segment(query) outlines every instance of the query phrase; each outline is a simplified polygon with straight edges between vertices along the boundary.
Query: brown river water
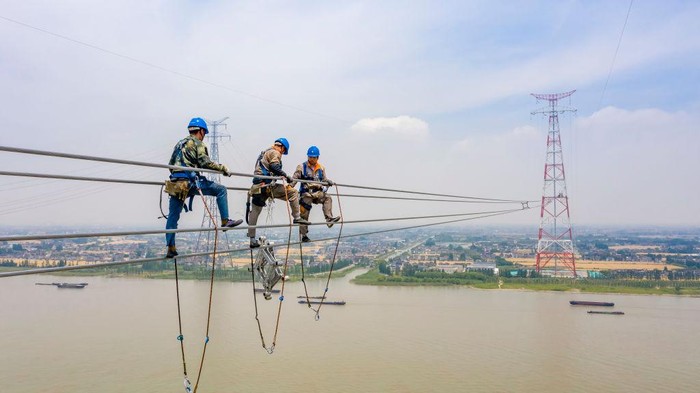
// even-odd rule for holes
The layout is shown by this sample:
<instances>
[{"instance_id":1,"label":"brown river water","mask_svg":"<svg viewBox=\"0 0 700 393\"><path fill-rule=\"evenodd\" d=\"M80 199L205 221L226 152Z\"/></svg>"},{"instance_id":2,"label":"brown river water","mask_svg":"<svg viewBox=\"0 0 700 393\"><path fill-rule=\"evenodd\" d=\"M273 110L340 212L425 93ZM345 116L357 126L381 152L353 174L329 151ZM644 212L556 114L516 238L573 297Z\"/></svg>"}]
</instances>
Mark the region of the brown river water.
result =
<instances>
[{"instance_id":1,"label":"brown river water","mask_svg":"<svg viewBox=\"0 0 700 393\"><path fill-rule=\"evenodd\" d=\"M346 306L323 306L319 322L305 305L297 304L296 296L304 293L300 282L287 284L275 352L271 355L262 349L255 319L250 283L215 283L209 344L198 392L646 392L700 392L700 298L661 296L614 295L473 289L457 287L389 287L357 286L348 281L356 273L330 281L329 299L348 301ZM129 278L25 276L0 279L0 379L3 392L184 392L178 332L174 281ZM188 373L194 385L204 340L208 297L208 281L183 281L181 291ZM586 314L590 308L569 306L572 299L612 301L623 316ZM278 300L264 301L259 294L260 316L268 345L272 340ZM85 289L60 289L53 286L36 286L34 282L89 282ZM320 295L326 280L310 281L311 295Z\"/></svg>"}]
</instances>

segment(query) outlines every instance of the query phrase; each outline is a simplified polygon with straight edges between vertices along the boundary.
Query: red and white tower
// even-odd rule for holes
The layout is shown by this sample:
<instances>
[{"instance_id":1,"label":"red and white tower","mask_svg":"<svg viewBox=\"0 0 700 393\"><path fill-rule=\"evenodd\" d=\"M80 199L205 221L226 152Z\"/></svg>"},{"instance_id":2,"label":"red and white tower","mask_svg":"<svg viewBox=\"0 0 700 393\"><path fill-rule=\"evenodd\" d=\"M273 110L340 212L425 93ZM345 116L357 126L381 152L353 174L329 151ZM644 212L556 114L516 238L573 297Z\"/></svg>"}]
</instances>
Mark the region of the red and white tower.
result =
<instances>
[{"instance_id":1,"label":"red and white tower","mask_svg":"<svg viewBox=\"0 0 700 393\"><path fill-rule=\"evenodd\" d=\"M536 260L536 268L539 272L548 265L553 266L555 276L560 274L561 265L572 272L576 278L575 255L570 217L569 204L565 179L565 174L559 125L559 113L575 112L575 108L565 107L559 107L559 100L570 96L576 91L574 90L565 93L549 94L530 94L540 101L548 101L549 105L532 112L533 115L542 114L548 118L549 122L547 141L547 151L544 172L544 183L540 214L541 220L539 229Z\"/></svg>"}]
</instances>

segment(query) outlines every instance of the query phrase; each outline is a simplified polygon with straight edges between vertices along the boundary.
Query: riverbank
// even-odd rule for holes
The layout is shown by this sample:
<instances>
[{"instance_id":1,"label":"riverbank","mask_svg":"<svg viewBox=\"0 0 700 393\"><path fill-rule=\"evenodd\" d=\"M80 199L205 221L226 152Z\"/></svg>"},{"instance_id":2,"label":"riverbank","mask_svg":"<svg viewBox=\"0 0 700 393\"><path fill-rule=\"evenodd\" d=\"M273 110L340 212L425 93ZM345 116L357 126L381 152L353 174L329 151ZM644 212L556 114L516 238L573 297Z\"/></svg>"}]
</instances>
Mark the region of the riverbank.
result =
<instances>
[{"instance_id":1,"label":"riverbank","mask_svg":"<svg viewBox=\"0 0 700 393\"><path fill-rule=\"evenodd\" d=\"M632 280L573 279L557 278L514 278L489 276L477 273L466 276L452 275L446 274L441 277L422 278L398 276L389 276L379 273L377 269L372 269L351 279L352 284L378 286L464 286L481 289L495 289L541 291L624 294L663 295L700 296L700 282L694 281ZM129 267L76 270L50 274L65 277L135 277L153 279L175 279L174 269L149 270L138 267ZM214 281L237 282L250 282L251 274L246 267L216 269ZM187 266L178 271L179 278L183 280L209 280L212 272L208 268ZM340 278L356 271L359 267L354 264L334 271L332 277ZM327 278L328 271L306 275L307 280L323 279ZM301 274L289 272L290 282L301 281ZM19 268L1 267L0 272L22 270Z\"/></svg>"},{"instance_id":2,"label":"riverbank","mask_svg":"<svg viewBox=\"0 0 700 393\"><path fill-rule=\"evenodd\" d=\"M628 294L700 296L700 282L696 281L629 280L574 279L556 278L513 278L489 276L480 274L472 274L465 277L447 274L438 277L424 278L397 276L390 276L379 273L377 269L372 269L354 278L352 282L359 285L394 286L465 286L482 289L500 289L542 291L601 293Z\"/></svg>"},{"instance_id":3,"label":"riverbank","mask_svg":"<svg viewBox=\"0 0 700 393\"><path fill-rule=\"evenodd\" d=\"M106 268L84 269L47 273L55 276L68 277L135 277L153 279L175 279L175 273L174 268L150 269L137 266L126 266L117 268ZM215 281L246 282L251 282L251 274L247 266L231 268L216 268L214 277ZM183 266L178 269L178 278L184 280L208 280L212 277L210 268L198 266ZM357 265L352 264L333 271L332 278L342 278L357 269ZM306 273L305 280L323 279L328 277L328 270L312 274ZM298 266L288 272L290 282L301 281L301 276ZM27 268L9 267L0 267L0 272L8 272L22 270Z\"/></svg>"}]
</instances>

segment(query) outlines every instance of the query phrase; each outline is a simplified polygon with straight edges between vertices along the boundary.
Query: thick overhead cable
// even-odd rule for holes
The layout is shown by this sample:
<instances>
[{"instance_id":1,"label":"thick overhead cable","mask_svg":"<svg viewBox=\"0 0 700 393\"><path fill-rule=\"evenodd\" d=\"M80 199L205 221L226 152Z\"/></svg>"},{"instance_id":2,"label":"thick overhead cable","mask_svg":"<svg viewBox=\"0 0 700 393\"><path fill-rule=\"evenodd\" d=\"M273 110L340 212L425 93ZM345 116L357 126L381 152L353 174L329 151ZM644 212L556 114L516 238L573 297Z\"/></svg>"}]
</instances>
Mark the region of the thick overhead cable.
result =
<instances>
[{"instance_id":1,"label":"thick overhead cable","mask_svg":"<svg viewBox=\"0 0 700 393\"><path fill-rule=\"evenodd\" d=\"M72 176L68 175L45 174L41 173L20 172L4 171L0 171L0 176L29 177L36 178L59 179L63 180L86 181L97 182L116 183L125 184L146 185L163 186L165 182L131 180L125 179L117 179L97 177ZM234 187L225 187L229 190L240 191L248 191L250 188Z\"/></svg>"},{"instance_id":2,"label":"thick overhead cable","mask_svg":"<svg viewBox=\"0 0 700 393\"><path fill-rule=\"evenodd\" d=\"M446 194L432 193L416 191L393 189L376 187L353 185L346 184L340 183L336 183L340 186L352 188L371 190L380 191L402 193L431 196L444 197L475 200L519 203L524 201L519 200L501 199L479 197L469 196L465 196Z\"/></svg>"},{"instance_id":3,"label":"thick overhead cable","mask_svg":"<svg viewBox=\"0 0 700 393\"><path fill-rule=\"evenodd\" d=\"M39 240L70 239L75 238L109 237L139 235L149 235L173 233L202 232L216 231L216 228L194 228L192 229L176 229L154 230L130 231L102 232L63 234L29 235L7 236L0 236L0 242ZM355 224L385 222L426 219L470 216L486 214L496 214L506 212L525 210L526 206L522 208L514 209L493 211L458 213L437 215L385 218L343 221L344 224ZM245 230L249 228L263 229L276 228L286 228L292 226L299 226L296 224L271 224L273 225L242 226L226 229L226 231ZM312 223L307 225L327 225L326 221L319 223Z\"/></svg>"},{"instance_id":4,"label":"thick overhead cable","mask_svg":"<svg viewBox=\"0 0 700 393\"><path fill-rule=\"evenodd\" d=\"M223 172L209 169L186 167L137 161L110 158L94 156L57 152L20 148L4 146L0 146L0 151L3 151L22 154L26 154L53 157L102 162L118 164L139 166L155 168L192 171L217 174L221 174ZM245 177L255 177L263 179L280 179L282 177L255 175L231 172L231 175ZM312 181L299 181L310 183L321 183Z\"/></svg>"},{"instance_id":5,"label":"thick overhead cable","mask_svg":"<svg viewBox=\"0 0 700 393\"><path fill-rule=\"evenodd\" d=\"M513 203L534 202L538 202L537 200L523 201L499 200L486 200L482 201L478 200L465 200L445 199L423 198L402 197L392 196L365 195L355 194L339 194L339 196L344 197L366 198L371 199L382 199L395 200L416 201L440 202L453 203L459 203L500 204Z\"/></svg>"},{"instance_id":6,"label":"thick overhead cable","mask_svg":"<svg viewBox=\"0 0 700 393\"><path fill-rule=\"evenodd\" d=\"M38 173L22 172L0 171L0 176L30 177L33 178L59 179L64 180L87 181L97 182L118 183L126 184L149 185L161 186L165 184L162 182L144 181L120 179L115 179L96 177L73 176L67 175L44 174Z\"/></svg>"},{"instance_id":7,"label":"thick overhead cable","mask_svg":"<svg viewBox=\"0 0 700 393\"><path fill-rule=\"evenodd\" d=\"M37 178L56 179L80 181L85 181L128 184L163 186L164 182L146 181L92 177L49 174L25 172L0 171L0 176L26 177ZM475 200L447 199L421 198L390 196L370 195L348 194L339 194L340 197L346 197L394 200L417 201L457 203L503 204L506 203L516 203L511 201L487 200L483 201ZM239 187L226 187L229 191L249 191L249 188ZM538 202L535 200L529 201L518 201L518 203L525 202Z\"/></svg>"},{"instance_id":8,"label":"thick overhead cable","mask_svg":"<svg viewBox=\"0 0 700 393\"><path fill-rule=\"evenodd\" d=\"M5 272L0 273L0 278L2 278L25 275L52 273L71 270L77 270L98 268L147 263L168 260L162 257L140 259L114 262L106 262L84 265L42 268ZM411 229L454 223L473 220L508 214L523 210L524 209L513 209L494 213L486 214L476 217L470 217L417 225L345 235L340 238L346 238L364 236ZM179 259L212 255L212 251L199 253L183 254L176 257ZM229 254L246 251L250 251L250 247L217 252L220 254ZM300 242L289 242L291 243L276 244L272 247L283 247L300 244ZM312 240L314 242L334 241L338 239L337 237L327 238Z\"/></svg>"},{"instance_id":9,"label":"thick overhead cable","mask_svg":"<svg viewBox=\"0 0 700 393\"><path fill-rule=\"evenodd\" d=\"M201 172L221 174L221 172L208 169L185 167L144 162L92 156L57 152L28 149L4 146L0 146L0 151L16 153L84 160L93 161L158 168ZM526 201L520 200L491 198L457 195L433 193L396 189L385 188L338 183L339 186L353 188L369 190L432 196L453 198L470 200L502 202L507 203L521 203ZM267 179L281 179L281 177L256 175L234 172L230 174L234 176ZM325 183L308 180L294 179L295 182L302 183L323 184Z\"/></svg>"}]
</instances>

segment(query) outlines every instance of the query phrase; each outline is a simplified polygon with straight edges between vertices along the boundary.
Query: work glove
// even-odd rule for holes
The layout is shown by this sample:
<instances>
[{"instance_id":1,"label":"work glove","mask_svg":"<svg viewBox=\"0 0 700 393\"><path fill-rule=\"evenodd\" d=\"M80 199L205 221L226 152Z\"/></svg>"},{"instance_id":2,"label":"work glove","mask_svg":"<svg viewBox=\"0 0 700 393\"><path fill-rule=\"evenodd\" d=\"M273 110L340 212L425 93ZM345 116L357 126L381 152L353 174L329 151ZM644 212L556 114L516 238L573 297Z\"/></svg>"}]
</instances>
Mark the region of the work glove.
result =
<instances>
[{"instance_id":1,"label":"work glove","mask_svg":"<svg viewBox=\"0 0 700 393\"><path fill-rule=\"evenodd\" d=\"M328 179L327 178L325 182L328 187L331 187L335 185L335 184L332 180Z\"/></svg>"},{"instance_id":2,"label":"work glove","mask_svg":"<svg viewBox=\"0 0 700 393\"><path fill-rule=\"evenodd\" d=\"M229 172L228 168L224 165L222 165L222 170L221 170L224 176L230 177L232 176L231 172Z\"/></svg>"},{"instance_id":3,"label":"work glove","mask_svg":"<svg viewBox=\"0 0 700 393\"><path fill-rule=\"evenodd\" d=\"M294 179L289 175L285 175L285 179L288 184L290 184L290 185L294 183Z\"/></svg>"}]
</instances>

